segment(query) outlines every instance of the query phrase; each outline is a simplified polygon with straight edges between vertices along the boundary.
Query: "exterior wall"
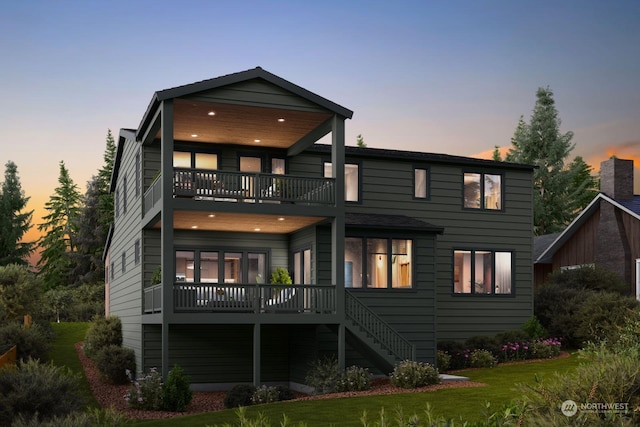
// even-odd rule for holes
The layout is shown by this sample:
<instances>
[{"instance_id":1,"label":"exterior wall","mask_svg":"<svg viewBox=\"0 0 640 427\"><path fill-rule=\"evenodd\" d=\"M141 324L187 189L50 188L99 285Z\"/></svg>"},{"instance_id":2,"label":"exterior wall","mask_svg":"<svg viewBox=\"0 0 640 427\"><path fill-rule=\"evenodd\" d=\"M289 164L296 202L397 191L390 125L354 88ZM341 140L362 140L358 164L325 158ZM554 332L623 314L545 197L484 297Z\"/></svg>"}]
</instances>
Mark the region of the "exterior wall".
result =
<instances>
[{"instance_id":1,"label":"exterior wall","mask_svg":"<svg viewBox=\"0 0 640 427\"><path fill-rule=\"evenodd\" d=\"M114 220L114 233L109 251L109 255L111 263L110 268L112 276L109 287L109 306L110 314L118 316L122 322L123 346L134 349L136 353L138 366L142 365L141 354L141 332L142 296L141 280L142 276L142 257L136 264L134 243L139 240L141 256L143 246L140 220L142 207L142 187L136 196L135 157L139 150L139 144L133 141L126 140L122 154L121 166L116 185L117 202L119 211ZM126 197L126 212L124 212L124 201ZM125 261L123 272L122 253ZM125 188L125 178L127 183Z\"/></svg>"},{"instance_id":2,"label":"exterior wall","mask_svg":"<svg viewBox=\"0 0 640 427\"><path fill-rule=\"evenodd\" d=\"M593 214L571 237L562 247L557 250L553 257L552 268L553 272L563 267L595 263L595 256L598 238L598 229L600 218L600 211L598 208Z\"/></svg>"},{"instance_id":3,"label":"exterior wall","mask_svg":"<svg viewBox=\"0 0 640 427\"><path fill-rule=\"evenodd\" d=\"M640 259L640 220L639 220L624 212L621 213L622 220L626 234L626 238L629 245L630 256L629 261L631 265L630 286L633 295L635 292L635 286L637 279L636 275L637 273L635 265L637 259Z\"/></svg>"},{"instance_id":4,"label":"exterior wall","mask_svg":"<svg viewBox=\"0 0 640 427\"><path fill-rule=\"evenodd\" d=\"M437 248L435 265L435 278L437 285L437 340L464 339L474 335L491 335L521 326L533 313L532 218L532 174L531 170L508 169L496 163L494 167L456 164L416 159L376 158L363 151L361 156L347 155L345 163L359 163L361 194L360 203L347 203L347 212L404 215L444 227L444 234L437 236ZM514 291L512 295L462 295L453 293L453 253L454 249L484 249L512 251L514 258ZM478 172L501 173L504 178L504 211L480 211L463 209L463 172ZM426 168L429 172L429 198L425 200L414 199L413 167ZM307 152L292 161L291 169L301 168L322 171L322 161L330 161L327 155ZM402 301L402 295L388 293L385 304L397 298ZM401 328L402 321L394 322L394 326ZM404 300L400 305L412 303ZM416 322L412 318L405 321Z\"/></svg>"}]
</instances>

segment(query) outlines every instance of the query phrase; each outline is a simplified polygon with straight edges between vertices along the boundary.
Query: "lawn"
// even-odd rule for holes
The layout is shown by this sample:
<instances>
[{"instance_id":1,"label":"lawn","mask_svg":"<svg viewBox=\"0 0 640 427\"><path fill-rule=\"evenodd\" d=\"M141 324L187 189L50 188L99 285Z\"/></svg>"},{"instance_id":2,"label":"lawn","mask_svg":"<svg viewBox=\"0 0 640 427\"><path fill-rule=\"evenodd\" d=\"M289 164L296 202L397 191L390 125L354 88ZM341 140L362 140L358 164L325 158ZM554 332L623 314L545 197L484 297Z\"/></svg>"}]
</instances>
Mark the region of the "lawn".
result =
<instances>
[{"instance_id":1,"label":"lawn","mask_svg":"<svg viewBox=\"0 0 640 427\"><path fill-rule=\"evenodd\" d=\"M284 413L293 422L304 421L309 427L334 425L338 426L361 426L360 418L365 410L372 421L378 415L382 407L387 414L393 414L400 406L405 414L422 414L428 401L435 414L472 421L480 421L487 401L495 411L515 397L515 385L519 383L533 383L536 377L541 378L552 376L556 372L564 372L574 368L579 364L576 355L567 358L557 359L531 363L498 366L494 368L471 370L460 373L473 381L485 383L486 387L460 388L452 388L423 393L413 393L409 392L400 394L291 402L283 402L246 408L247 414L252 417L261 412L270 418L274 425L278 425ZM75 352L74 343L84 340L88 323L61 323L52 325L57 335L50 354L54 364L68 366L75 372L82 373L82 368ZM236 421L237 417L234 410L226 410L218 412L160 420L136 421L135 426L194 426L219 425ZM89 386L83 376L83 388L90 397ZM91 397L90 406L97 407L95 400Z\"/></svg>"}]
</instances>

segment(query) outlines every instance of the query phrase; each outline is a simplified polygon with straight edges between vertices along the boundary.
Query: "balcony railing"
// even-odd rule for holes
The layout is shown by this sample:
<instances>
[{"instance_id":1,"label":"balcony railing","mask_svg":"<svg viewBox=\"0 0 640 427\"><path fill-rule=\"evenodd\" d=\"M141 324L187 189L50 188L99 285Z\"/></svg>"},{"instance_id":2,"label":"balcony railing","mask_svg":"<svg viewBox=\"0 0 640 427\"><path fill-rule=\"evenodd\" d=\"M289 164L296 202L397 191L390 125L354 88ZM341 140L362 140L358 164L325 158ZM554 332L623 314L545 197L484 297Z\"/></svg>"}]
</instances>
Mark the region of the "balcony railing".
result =
<instances>
[{"instance_id":1,"label":"balcony railing","mask_svg":"<svg viewBox=\"0 0 640 427\"><path fill-rule=\"evenodd\" d=\"M333 205L335 201L335 180L331 178L323 178L301 177L286 175L258 173L234 172L200 169L174 168L174 197L189 197L220 201L250 201L270 203L298 203L318 205Z\"/></svg>"},{"instance_id":2,"label":"balcony railing","mask_svg":"<svg viewBox=\"0 0 640 427\"><path fill-rule=\"evenodd\" d=\"M282 285L248 284L175 283L174 288L174 308L176 312L216 312L273 313L311 313L332 314L336 313L336 293L335 286L329 285Z\"/></svg>"},{"instance_id":3,"label":"balcony railing","mask_svg":"<svg viewBox=\"0 0 640 427\"><path fill-rule=\"evenodd\" d=\"M148 314L151 313L158 313L162 311L162 285L158 284L144 289L144 313Z\"/></svg>"}]
</instances>

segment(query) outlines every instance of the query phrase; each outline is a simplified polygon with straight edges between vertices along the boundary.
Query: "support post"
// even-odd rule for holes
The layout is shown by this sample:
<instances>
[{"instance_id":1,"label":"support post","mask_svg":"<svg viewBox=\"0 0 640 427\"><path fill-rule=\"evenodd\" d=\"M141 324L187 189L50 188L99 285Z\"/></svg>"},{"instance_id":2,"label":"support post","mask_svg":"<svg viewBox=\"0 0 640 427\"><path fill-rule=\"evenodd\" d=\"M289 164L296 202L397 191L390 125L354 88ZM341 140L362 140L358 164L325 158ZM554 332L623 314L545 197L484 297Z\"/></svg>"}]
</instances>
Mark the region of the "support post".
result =
<instances>
[{"instance_id":1,"label":"support post","mask_svg":"<svg viewBox=\"0 0 640 427\"><path fill-rule=\"evenodd\" d=\"M255 323L253 333L253 383L255 387L259 387L261 383L261 323Z\"/></svg>"}]
</instances>

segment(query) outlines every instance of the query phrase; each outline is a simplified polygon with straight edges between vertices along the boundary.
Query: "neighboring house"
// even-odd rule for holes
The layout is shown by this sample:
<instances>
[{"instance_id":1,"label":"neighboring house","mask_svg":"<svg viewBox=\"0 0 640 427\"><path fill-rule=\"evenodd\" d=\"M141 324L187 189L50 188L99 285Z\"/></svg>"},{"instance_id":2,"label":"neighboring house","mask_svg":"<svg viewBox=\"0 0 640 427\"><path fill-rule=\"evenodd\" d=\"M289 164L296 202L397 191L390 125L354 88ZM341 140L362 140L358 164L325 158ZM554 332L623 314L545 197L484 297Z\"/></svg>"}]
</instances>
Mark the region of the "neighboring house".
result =
<instances>
[{"instance_id":1,"label":"neighboring house","mask_svg":"<svg viewBox=\"0 0 640 427\"><path fill-rule=\"evenodd\" d=\"M593 200L562 233L550 236L541 236L535 239L534 275L536 286L542 285L551 271L597 265L615 272L629 285L629 292L637 296L640 286L640 195L633 195L633 161L612 158L601 163L600 180L601 191Z\"/></svg>"},{"instance_id":2,"label":"neighboring house","mask_svg":"<svg viewBox=\"0 0 640 427\"><path fill-rule=\"evenodd\" d=\"M175 363L183 367L197 389L225 388L241 382L286 382L292 386L303 385L309 363L325 355L334 355L341 366L358 364L387 374L398 360L411 359L435 363L436 341L492 334L519 327L532 315L532 166L436 154L344 146L344 124L353 112L257 67L247 71L156 92L137 129L121 129L110 190L115 194L115 218L105 252L107 271L107 312L122 319L124 345L135 350L139 371L159 366L165 374ZM272 285L269 279L279 266L290 271L294 285ZM316 144L326 135L331 144Z\"/></svg>"}]
</instances>

